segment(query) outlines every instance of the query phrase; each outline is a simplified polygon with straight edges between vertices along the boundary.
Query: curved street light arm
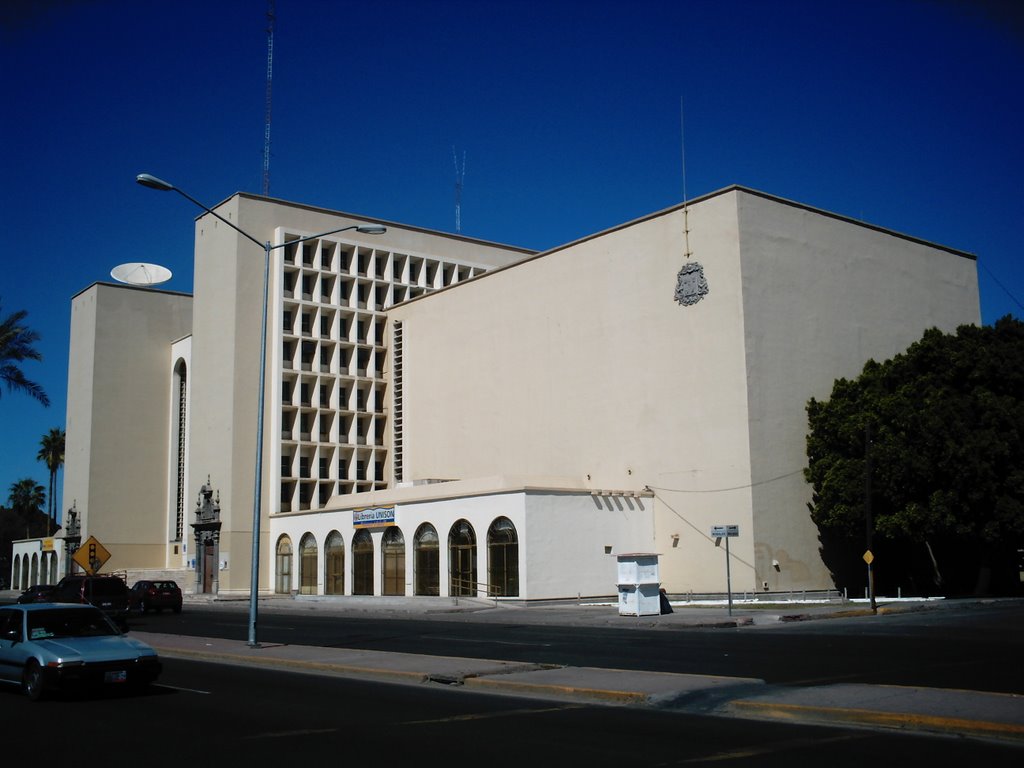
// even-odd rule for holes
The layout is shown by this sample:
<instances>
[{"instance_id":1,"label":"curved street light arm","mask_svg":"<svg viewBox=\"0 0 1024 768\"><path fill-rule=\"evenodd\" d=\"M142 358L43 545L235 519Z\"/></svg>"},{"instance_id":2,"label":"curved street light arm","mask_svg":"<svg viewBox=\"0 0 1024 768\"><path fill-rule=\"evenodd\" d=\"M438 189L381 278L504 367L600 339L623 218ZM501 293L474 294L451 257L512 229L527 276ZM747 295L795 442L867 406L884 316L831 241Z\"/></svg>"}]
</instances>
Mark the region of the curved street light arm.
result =
<instances>
[{"instance_id":1,"label":"curved street light arm","mask_svg":"<svg viewBox=\"0 0 1024 768\"><path fill-rule=\"evenodd\" d=\"M353 229L361 233L368 234L381 234L385 232L387 227L371 225L350 225L348 226L314 235L303 237L270 246L270 249L273 250L287 246L306 242Z\"/></svg>"},{"instance_id":2,"label":"curved street light arm","mask_svg":"<svg viewBox=\"0 0 1024 768\"><path fill-rule=\"evenodd\" d=\"M222 216L179 188L152 175L143 173L137 175L136 180L140 185L161 191L174 191L208 213L212 215L261 248L265 248L265 243L261 242Z\"/></svg>"}]
</instances>

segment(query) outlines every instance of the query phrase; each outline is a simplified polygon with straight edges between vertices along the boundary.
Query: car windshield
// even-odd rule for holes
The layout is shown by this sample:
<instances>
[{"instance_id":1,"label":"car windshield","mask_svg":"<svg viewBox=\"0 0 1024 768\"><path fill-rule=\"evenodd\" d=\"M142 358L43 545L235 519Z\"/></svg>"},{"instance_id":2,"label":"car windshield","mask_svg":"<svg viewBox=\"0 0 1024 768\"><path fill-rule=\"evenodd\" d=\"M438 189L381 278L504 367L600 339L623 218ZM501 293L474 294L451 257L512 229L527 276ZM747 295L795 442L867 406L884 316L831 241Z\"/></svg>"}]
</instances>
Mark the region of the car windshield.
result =
<instances>
[{"instance_id":1,"label":"car windshield","mask_svg":"<svg viewBox=\"0 0 1024 768\"><path fill-rule=\"evenodd\" d=\"M111 624L101 612L90 610L51 610L31 612L28 617L28 636L30 640L75 637L96 637L120 634L116 627Z\"/></svg>"}]
</instances>

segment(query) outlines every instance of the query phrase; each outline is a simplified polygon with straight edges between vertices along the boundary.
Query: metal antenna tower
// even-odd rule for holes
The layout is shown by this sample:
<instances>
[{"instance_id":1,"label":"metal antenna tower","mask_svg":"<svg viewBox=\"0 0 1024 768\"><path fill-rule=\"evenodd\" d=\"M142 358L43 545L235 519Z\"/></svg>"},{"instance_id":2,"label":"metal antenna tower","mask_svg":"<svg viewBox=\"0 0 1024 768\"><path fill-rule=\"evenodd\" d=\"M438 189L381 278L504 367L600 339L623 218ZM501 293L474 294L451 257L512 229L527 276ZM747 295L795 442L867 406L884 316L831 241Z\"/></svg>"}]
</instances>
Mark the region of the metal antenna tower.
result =
<instances>
[{"instance_id":1,"label":"metal antenna tower","mask_svg":"<svg viewBox=\"0 0 1024 768\"><path fill-rule=\"evenodd\" d=\"M454 145L453 147L453 159L455 167L455 211L456 233L461 233L461 202L464 176L465 172L465 150L462 159L461 168L460 166Z\"/></svg>"},{"instance_id":2,"label":"metal antenna tower","mask_svg":"<svg viewBox=\"0 0 1024 768\"><path fill-rule=\"evenodd\" d=\"M684 126L684 108L683 99L681 95L680 100L680 121L681 155L682 185L683 197L685 259L689 259L692 254L690 250L689 237L688 210L688 199L686 181L685 145Z\"/></svg>"},{"instance_id":3,"label":"metal antenna tower","mask_svg":"<svg viewBox=\"0 0 1024 768\"><path fill-rule=\"evenodd\" d=\"M273 46L275 11L275 0L268 0L267 21L267 64L265 110L265 127L263 161L262 192L263 196L269 196L270 186L270 149L272 105L272 80Z\"/></svg>"}]
</instances>

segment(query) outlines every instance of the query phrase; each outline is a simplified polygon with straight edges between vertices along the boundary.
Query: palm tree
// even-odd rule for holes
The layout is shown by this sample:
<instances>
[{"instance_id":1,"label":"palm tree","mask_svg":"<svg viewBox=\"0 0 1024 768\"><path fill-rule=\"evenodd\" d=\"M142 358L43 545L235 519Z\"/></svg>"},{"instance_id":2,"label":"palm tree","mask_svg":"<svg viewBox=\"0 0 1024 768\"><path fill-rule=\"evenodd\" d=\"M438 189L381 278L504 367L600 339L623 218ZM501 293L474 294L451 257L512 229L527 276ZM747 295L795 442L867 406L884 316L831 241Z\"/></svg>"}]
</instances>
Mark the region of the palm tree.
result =
<instances>
[{"instance_id":1,"label":"palm tree","mask_svg":"<svg viewBox=\"0 0 1024 768\"><path fill-rule=\"evenodd\" d=\"M26 378L18 364L26 360L41 360L42 356L33 346L40 336L21 323L28 313L22 310L3 317L0 304L0 381L6 383L8 391L21 391L36 399L45 406L49 406L49 399L42 386Z\"/></svg>"},{"instance_id":2,"label":"palm tree","mask_svg":"<svg viewBox=\"0 0 1024 768\"><path fill-rule=\"evenodd\" d=\"M49 529L48 534L52 534L56 528L57 508L57 475L64 462L65 446L65 431L60 428L54 428L42 437L40 450L37 455L37 459L45 463L49 471Z\"/></svg>"},{"instance_id":3,"label":"palm tree","mask_svg":"<svg viewBox=\"0 0 1024 768\"><path fill-rule=\"evenodd\" d=\"M33 520L43 513L42 507L46 501L45 488L29 477L16 482L11 485L8 501L11 509L26 522L26 538L32 538L31 525Z\"/></svg>"}]
</instances>

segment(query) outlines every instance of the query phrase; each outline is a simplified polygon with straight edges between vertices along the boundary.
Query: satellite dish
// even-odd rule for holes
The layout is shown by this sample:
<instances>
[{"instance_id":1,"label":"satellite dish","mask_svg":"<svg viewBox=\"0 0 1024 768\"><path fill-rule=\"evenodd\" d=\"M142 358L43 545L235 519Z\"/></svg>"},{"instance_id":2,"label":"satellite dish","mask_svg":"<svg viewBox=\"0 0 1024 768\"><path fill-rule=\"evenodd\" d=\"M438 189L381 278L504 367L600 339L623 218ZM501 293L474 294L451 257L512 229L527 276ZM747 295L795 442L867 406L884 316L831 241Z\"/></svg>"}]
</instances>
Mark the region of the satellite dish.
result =
<instances>
[{"instance_id":1,"label":"satellite dish","mask_svg":"<svg viewBox=\"0 0 1024 768\"><path fill-rule=\"evenodd\" d=\"M119 282L133 285L146 287L158 285L167 282L172 276L171 270L159 265L147 263L126 263L117 266L111 272L111 277Z\"/></svg>"}]
</instances>

